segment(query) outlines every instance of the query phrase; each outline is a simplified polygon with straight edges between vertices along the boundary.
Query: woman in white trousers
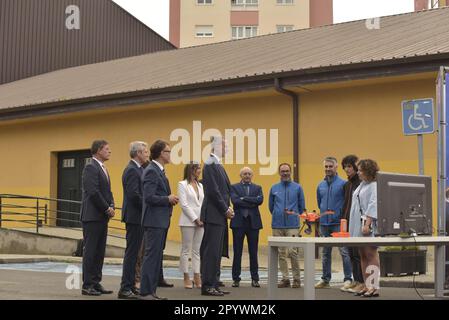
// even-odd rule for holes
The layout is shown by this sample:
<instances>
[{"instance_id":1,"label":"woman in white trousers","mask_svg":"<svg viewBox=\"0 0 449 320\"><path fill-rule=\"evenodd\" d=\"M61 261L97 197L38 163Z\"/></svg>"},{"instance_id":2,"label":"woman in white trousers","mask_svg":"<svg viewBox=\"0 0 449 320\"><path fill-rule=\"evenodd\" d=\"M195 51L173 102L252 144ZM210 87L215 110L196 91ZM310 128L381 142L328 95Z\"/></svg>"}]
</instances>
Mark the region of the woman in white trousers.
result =
<instances>
[{"instance_id":1,"label":"woman in white trousers","mask_svg":"<svg viewBox=\"0 0 449 320\"><path fill-rule=\"evenodd\" d=\"M197 163L192 162L184 168L184 180L179 182L178 187L178 193L179 201L182 211L179 222L182 235L182 245L180 259L180 269L184 274L184 288L191 289L195 286L201 289L200 262L200 248L204 232L203 224L200 218L201 207L204 197L204 192L202 184L198 182L201 172L201 166ZM194 278L193 283L190 279L189 264L189 257L191 257Z\"/></svg>"}]
</instances>

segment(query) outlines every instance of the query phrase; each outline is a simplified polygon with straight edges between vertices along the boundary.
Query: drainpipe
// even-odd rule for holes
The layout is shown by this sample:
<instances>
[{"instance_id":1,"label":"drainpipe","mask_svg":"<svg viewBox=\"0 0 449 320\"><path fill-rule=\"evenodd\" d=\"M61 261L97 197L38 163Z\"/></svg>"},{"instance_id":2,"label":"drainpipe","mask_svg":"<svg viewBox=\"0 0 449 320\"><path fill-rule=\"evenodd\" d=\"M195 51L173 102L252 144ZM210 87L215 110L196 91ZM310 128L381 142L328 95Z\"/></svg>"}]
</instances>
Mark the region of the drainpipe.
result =
<instances>
[{"instance_id":1,"label":"drainpipe","mask_svg":"<svg viewBox=\"0 0 449 320\"><path fill-rule=\"evenodd\" d=\"M281 82L279 78L275 78L274 83L275 89L280 93L289 96L292 100L293 136L293 173L295 182L299 183L299 170L298 166L299 160L299 95L292 91L283 88Z\"/></svg>"}]
</instances>

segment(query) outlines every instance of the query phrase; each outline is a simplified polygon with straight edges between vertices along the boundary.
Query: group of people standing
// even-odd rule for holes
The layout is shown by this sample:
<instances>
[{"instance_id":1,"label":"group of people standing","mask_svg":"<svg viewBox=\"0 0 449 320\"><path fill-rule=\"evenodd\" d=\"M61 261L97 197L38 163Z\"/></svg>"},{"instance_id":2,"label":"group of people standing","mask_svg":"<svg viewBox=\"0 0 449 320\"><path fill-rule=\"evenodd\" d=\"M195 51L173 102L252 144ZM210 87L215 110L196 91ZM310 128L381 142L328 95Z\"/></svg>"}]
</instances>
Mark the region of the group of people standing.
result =
<instances>
[{"instance_id":1,"label":"group of people standing","mask_svg":"<svg viewBox=\"0 0 449 320\"><path fill-rule=\"evenodd\" d=\"M341 164L348 177L347 182L337 175L338 160L333 157L325 157L324 162L325 179L317 186L317 199L321 214L320 223L320 236L329 237L335 232L339 232L341 219L345 219L349 224L349 233L351 237L361 237L372 236L376 235L377 217L377 193L376 176L379 168L376 162L370 159L359 160L356 155L348 155L342 159ZM346 292L353 293L358 296L367 297L379 297L379 256L376 247L339 247L343 263L344 283L340 290ZM324 247L322 261L323 275L320 281L314 286L318 289L330 288L331 272L332 247ZM377 274L372 281L368 280L373 272Z\"/></svg>"},{"instance_id":2,"label":"group of people standing","mask_svg":"<svg viewBox=\"0 0 449 320\"><path fill-rule=\"evenodd\" d=\"M124 299L162 300L167 299L156 295L157 287L173 287L163 279L162 259L171 218L173 207L179 204L182 211L179 222L182 238L180 261L180 269L184 275L184 285L185 289L200 288L203 295L222 296L230 293L220 288L224 285L220 280L221 258L228 255L228 219L232 219L231 225L234 242L233 287L239 287L244 236L247 237L250 248L252 287L259 287L257 254L259 229L263 228L258 206L264 201L261 187L251 183L252 175L251 169L246 167L241 170L241 182L235 185L231 185L229 178L221 163L227 149L226 141L220 137L211 138L212 152L203 169L199 163L191 162L185 166L183 180L178 183L178 195L173 195L169 182L165 174L165 167L170 161L171 147L166 141L156 140L149 149L145 142L137 141L130 144L130 160L122 175L123 195L122 220L126 225L126 247L123 265L122 279L118 297ZM104 163L110 158L111 152L108 142L103 140L95 140L91 146L92 160L84 169L82 178L83 192L81 211L81 218L83 229L83 283L82 294L95 296L113 293L101 285L103 260L105 253L108 221L115 216L115 206L111 188L110 177ZM192 262L193 282L190 278L189 266L190 257ZM200 181L201 169L203 177Z\"/></svg>"},{"instance_id":3,"label":"group of people standing","mask_svg":"<svg viewBox=\"0 0 449 320\"><path fill-rule=\"evenodd\" d=\"M122 220L126 225L126 247L123 265L123 274L118 297L124 299L165 300L156 294L157 286L169 287L174 286L165 281L163 275L162 260L173 207L179 204L182 212L179 221L182 238L180 261L180 269L184 276L185 289L201 288L201 295L222 296L231 292L222 289L223 284L220 280L221 257L228 257L228 219L232 230L234 258L232 268L233 287L240 287L241 264L244 238L248 243L251 279L251 287L259 288L258 253L259 230L263 228L259 207L264 201L262 187L253 183L253 171L246 166L240 170L240 183L232 184L221 162L227 151L226 141L219 136L211 138L212 152L202 168L200 164L192 161L185 166L183 180L178 183L178 195L173 194L164 169L170 161L171 146L163 140L156 140L149 149L145 142L137 141L130 144L130 160L122 175L123 195ZM328 236L339 231L341 218L349 219L349 229L351 236L374 236L377 217L376 174L379 169L374 160L359 160L353 155L343 158L342 165L348 176L348 182L337 176L337 159L328 156L324 161L325 178L317 187L317 199L321 214L320 223L320 236ZM98 295L113 293L101 285L103 260L105 253L108 221L115 215L115 207L109 174L104 164L109 159L111 152L108 142L98 139L92 143L91 151L93 160L84 168L82 180L83 190L81 213L84 246L83 253L83 282L82 295ZM303 188L291 179L291 166L286 162L279 166L280 182L272 186L269 195L269 209L272 216L273 236L299 236L299 215L306 210ZM342 290L365 296L379 296L378 285L364 284L368 276L368 265L380 266L376 247L360 248L341 248L345 278ZM301 287L298 249L279 248L279 262L282 278L277 287ZM315 288L327 288L331 279L331 248L324 248L323 253L323 276ZM287 260L290 256L294 283L290 283ZM190 277L189 258L192 263L193 281Z\"/></svg>"}]
</instances>

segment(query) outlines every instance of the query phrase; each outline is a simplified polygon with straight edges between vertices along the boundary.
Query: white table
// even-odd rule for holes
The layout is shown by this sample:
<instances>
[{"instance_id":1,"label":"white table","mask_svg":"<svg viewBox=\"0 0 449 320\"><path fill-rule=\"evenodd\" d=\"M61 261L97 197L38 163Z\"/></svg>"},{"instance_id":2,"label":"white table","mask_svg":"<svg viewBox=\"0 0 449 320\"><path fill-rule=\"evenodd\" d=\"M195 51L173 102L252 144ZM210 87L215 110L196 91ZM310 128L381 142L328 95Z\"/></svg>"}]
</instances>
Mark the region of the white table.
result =
<instances>
[{"instance_id":1,"label":"white table","mask_svg":"<svg viewBox=\"0 0 449 320\"><path fill-rule=\"evenodd\" d=\"M315 300L315 250L316 246L323 247L347 247L370 246L435 246L435 297L443 297L444 293L445 255L445 246L449 244L449 237L439 237L421 236L413 238L387 237L363 237L335 238L329 237L325 238L303 237L271 237L268 238L268 299L276 299L277 295L278 267L278 247L298 247L304 249L304 300Z\"/></svg>"}]
</instances>

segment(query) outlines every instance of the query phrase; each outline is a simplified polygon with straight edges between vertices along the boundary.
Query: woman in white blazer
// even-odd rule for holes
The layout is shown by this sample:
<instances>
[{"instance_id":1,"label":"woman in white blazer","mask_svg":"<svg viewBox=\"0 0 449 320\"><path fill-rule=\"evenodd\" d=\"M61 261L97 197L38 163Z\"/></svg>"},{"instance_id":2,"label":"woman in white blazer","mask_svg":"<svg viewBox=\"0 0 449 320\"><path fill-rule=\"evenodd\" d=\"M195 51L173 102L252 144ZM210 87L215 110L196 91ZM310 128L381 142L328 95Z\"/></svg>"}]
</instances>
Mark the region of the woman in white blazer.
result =
<instances>
[{"instance_id":1,"label":"woman in white blazer","mask_svg":"<svg viewBox=\"0 0 449 320\"><path fill-rule=\"evenodd\" d=\"M202 184L198 182L201 172L201 166L197 163L192 162L184 168L184 180L179 182L178 187L178 193L179 201L182 211L179 222L182 235L182 245L180 257L180 269L184 274L184 285L186 289L191 289L195 286L201 288L200 263L200 248L204 232L203 224L200 218L201 207L204 197L204 192ZM190 279L189 270L189 258L191 255L192 267L194 274L194 278L193 283Z\"/></svg>"}]
</instances>

